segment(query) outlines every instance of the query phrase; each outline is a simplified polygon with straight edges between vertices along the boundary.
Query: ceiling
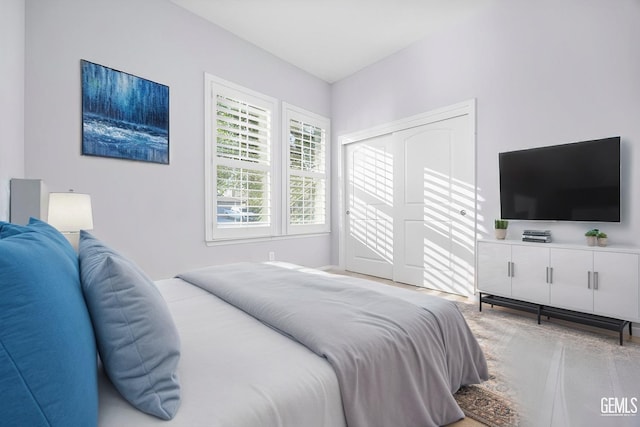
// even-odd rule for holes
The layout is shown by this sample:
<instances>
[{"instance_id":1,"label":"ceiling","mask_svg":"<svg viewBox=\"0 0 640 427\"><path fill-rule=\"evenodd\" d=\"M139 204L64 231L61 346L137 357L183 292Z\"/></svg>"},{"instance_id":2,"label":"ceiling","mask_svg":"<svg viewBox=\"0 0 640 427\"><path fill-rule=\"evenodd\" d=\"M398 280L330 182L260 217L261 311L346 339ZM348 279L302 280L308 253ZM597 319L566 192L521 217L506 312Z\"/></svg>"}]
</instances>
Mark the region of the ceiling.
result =
<instances>
[{"instance_id":1,"label":"ceiling","mask_svg":"<svg viewBox=\"0 0 640 427\"><path fill-rule=\"evenodd\" d=\"M495 0L170 0L174 3L208 20L292 64L330 83L340 80L452 23L465 19Z\"/></svg>"}]
</instances>

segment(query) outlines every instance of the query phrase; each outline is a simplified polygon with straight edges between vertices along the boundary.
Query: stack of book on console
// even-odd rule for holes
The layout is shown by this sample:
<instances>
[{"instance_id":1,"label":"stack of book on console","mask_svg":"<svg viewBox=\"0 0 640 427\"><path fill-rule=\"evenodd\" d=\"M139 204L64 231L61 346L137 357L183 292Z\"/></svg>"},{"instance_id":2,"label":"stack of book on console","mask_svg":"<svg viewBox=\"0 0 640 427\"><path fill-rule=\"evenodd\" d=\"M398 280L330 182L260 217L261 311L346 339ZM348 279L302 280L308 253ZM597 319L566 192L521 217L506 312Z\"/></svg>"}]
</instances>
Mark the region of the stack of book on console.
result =
<instances>
[{"instance_id":1,"label":"stack of book on console","mask_svg":"<svg viewBox=\"0 0 640 427\"><path fill-rule=\"evenodd\" d=\"M549 243L552 241L551 234L550 230L523 230L522 241L528 242Z\"/></svg>"}]
</instances>

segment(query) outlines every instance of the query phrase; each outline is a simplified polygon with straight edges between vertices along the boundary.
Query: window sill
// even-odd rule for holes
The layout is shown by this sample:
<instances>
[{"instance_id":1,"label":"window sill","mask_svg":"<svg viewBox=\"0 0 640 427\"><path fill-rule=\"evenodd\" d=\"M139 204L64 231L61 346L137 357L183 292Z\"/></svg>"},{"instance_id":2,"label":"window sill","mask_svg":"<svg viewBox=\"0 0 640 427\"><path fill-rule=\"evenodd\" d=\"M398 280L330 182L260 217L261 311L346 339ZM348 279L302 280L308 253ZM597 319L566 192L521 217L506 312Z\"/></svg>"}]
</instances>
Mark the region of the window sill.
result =
<instances>
[{"instance_id":1,"label":"window sill","mask_svg":"<svg viewBox=\"0 0 640 427\"><path fill-rule=\"evenodd\" d=\"M297 234L264 237L244 238L231 238L211 240L205 241L206 246L210 247L227 245L248 244L277 241L321 237L330 235L330 232L323 232L321 233Z\"/></svg>"}]
</instances>

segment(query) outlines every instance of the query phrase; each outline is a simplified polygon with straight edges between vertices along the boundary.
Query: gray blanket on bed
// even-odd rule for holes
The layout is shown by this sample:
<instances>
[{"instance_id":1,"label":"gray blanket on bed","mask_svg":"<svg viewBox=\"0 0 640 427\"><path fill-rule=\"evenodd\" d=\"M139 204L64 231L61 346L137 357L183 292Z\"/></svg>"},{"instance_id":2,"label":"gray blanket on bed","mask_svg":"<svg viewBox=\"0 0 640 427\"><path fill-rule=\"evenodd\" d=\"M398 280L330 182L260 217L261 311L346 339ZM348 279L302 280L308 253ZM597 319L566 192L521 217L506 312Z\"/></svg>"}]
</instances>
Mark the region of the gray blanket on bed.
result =
<instances>
[{"instance_id":1,"label":"gray blanket on bed","mask_svg":"<svg viewBox=\"0 0 640 427\"><path fill-rule=\"evenodd\" d=\"M488 378L486 363L482 352L455 304L433 296L427 306L421 306L358 286L351 286L327 276L264 264L243 263L196 270L179 275L182 279L208 291L307 347L318 355L326 358L335 370L340 386L346 420L350 427L416 427L439 426L465 417L452 395L461 385L477 383Z\"/></svg>"}]
</instances>

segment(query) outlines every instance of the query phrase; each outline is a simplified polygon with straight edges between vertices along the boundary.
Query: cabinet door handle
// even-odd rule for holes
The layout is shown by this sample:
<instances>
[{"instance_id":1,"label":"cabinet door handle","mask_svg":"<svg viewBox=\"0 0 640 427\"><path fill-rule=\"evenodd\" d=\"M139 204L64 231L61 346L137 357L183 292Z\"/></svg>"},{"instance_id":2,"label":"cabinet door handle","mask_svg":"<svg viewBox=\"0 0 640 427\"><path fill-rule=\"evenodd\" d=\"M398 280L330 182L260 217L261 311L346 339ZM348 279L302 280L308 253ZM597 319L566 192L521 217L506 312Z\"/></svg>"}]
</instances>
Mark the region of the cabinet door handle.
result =
<instances>
[{"instance_id":1,"label":"cabinet door handle","mask_svg":"<svg viewBox=\"0 0 640 427\"><path fill-rule=\"evenodd\" d=\"M598 290L599 282L598 272L594 272L594 290Z\"/></svg>"},{"instance_id":2,"label":"cabinet door handle","mask_svg":"<svg viewBox=\"0 0 640 427\"><path fill-rule=\"evenodd\" d=\"M587 285L588 289L591 289L591 271L588 271L588 276Z\"/></svg>"},{"instance_id":3,"label":"cabinet door handle","mask_svg":"<svg viewBox=\"0 0 640 427\"><path fill-rule=\"evenodd\" d=\"M510 264L511 264L511 277L515 277L515 265L512 261Z\"/></svg>"},{"instance_id":4,"label":"cabinet door handle","mask_svg":"<svg viewBox=\"0 0 640 427\"><path fill-rule=\"evenodd\" d=\"M507 273L508 277L514 277L514 263L509 261L508 260L507 267Z\"/></svg>"},{"instance_id":5,"label":"cabinet door handle","mask_svg":"<svg viewBox=\"0 0 640 427\"><path fill-rule=\"evenodd\" d=\"M553 283L553 267L548 267L548 283L551 284Z\"/></svg>"}]
</instances>

